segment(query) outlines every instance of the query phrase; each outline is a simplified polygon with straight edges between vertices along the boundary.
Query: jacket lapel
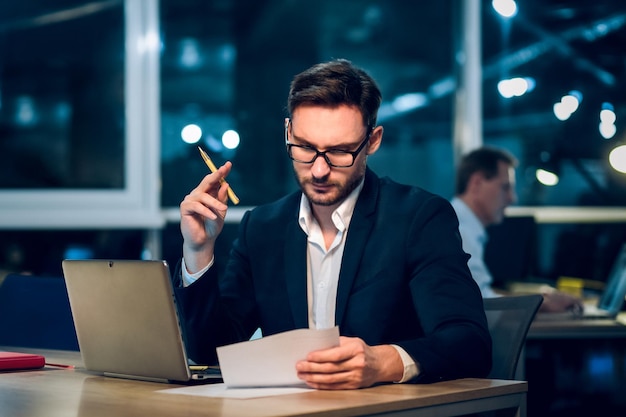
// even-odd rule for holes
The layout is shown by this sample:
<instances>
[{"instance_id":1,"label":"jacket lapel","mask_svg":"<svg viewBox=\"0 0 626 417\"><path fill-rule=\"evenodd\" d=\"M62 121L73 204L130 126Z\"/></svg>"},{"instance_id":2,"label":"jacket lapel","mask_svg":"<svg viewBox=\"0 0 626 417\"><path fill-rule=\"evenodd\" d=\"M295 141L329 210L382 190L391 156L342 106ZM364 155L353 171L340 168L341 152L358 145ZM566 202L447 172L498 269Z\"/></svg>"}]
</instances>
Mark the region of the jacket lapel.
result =
<instances>
[{"instance_id":1,"label":"jacket lapel","mask_svg":"<svg viewBox=\"0 0 626 417\"><path fill-rule=\"evenodd\" d=\"M286 240L284 247L284 263L285 277L293 319L296 328L308 328L307 283L307 246L306 236L300 227L297 220L298 210L296 206L295 220L293 219L286 225L287 229L285 235Z\"/></svg>"},{"instance_id":2,"label":"jacket lapel","mask_svg":"<svg viewBox=\"0 0 626 417\"><path fill-rule=\"evenodd\" d=\"M371 171L367 169L365 179L364 186L358 198L351 221L349 226L347 238L342 259L341 269L338 284L335 319L335 322L340 326L343 319L351 289L354 282L363 253L371 232L374 222L375 216L374 216L378 198L378 177Z\"/></svg>"}]
</instances>

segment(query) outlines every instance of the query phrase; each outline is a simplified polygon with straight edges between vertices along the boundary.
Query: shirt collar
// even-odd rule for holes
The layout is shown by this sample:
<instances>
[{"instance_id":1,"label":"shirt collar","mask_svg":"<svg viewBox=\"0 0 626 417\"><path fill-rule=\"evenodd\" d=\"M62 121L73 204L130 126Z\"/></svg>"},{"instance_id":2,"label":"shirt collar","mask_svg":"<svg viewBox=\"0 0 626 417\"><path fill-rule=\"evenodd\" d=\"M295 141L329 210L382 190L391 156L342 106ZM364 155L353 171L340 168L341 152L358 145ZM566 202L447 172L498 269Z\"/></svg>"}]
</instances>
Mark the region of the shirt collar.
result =
<instances>
[{"instance_id":1,"label":"shirt collar","mask_svg":"<svg viewBox=\"0 0 626 417\"><path fill-rule=\"evenodd\" d=\"M346 230L350 222L356 203L364 184L364 179L360 183L338 207L333 212L331 217L334 224L337 229L342 232ZM308 236L312 225L315 220L312 213L310 202L303 193L301 197L299 212L299 223L301 228Z\"/></svg>"}]
</instances>

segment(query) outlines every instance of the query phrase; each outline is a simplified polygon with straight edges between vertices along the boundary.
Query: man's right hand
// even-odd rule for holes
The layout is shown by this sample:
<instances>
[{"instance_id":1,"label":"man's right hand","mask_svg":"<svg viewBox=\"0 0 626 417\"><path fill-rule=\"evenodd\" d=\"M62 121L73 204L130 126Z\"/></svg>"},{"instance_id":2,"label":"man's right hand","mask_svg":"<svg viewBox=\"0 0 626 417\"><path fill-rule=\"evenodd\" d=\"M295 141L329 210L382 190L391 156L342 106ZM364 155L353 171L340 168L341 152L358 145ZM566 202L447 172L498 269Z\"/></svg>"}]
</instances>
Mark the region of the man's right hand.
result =
<instances>
[{"instance_id":1,"label":"man's right hand","mask_svg":"<svg viewBox=\"0 0 626 417\"><path fill-rule=\"evenodd\" d=\"M571 310L576 311L583 311L583 300L580 298L564 292L556 290L552 290L550 291L542 291L542 293L544 300L539 309L541 312L550 313L557 313Z\"/></svg>"},{"instance_id":2,"label":"man's right hand","mask_svg":"<svg viewBox=\"0 0 626 417\"><path fill-rule=\"evenodd\" d=\"M180 226L183 239L183 255L188 272L193 273L198 271L207 266L213 258L215 241L222 230L227 210L227 196L228 185L225 181L220 184L220 180L226 177L232 168L232 162L227 162L215 172L205 176L198 186L189 193L180 204L180 213L181 217Z\"/></svg>"}]
</instances>

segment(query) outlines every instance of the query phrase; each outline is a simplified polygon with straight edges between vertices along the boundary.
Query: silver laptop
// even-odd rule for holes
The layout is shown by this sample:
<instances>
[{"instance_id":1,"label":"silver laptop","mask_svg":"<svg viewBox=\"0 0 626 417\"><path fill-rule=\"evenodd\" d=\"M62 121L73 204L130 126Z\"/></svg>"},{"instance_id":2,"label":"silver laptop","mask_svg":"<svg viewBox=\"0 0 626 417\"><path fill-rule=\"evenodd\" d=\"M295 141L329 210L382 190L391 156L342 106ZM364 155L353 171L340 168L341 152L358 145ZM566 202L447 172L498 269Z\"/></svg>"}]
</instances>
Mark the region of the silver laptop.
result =
<instances>
[{"instance_id":1,"label":"silver laptop","mask_svg":"<svg viewBox=\"0 0 626 417\"><path fill-rule=\"evenodd\" d=\"M537 318L545 320L574 318L581 319L613 319L619 314L623 307L626 295L626 242L621 247L613 264L606 282L605 288L595 304L585 304L583 311L576 311L565 313L545 313L537 314Z\"/></svg>"},{"instance_id":2,"label":"silver laptop","mask_svg":"<svg viewBox=\"0 0 626 417\"><path fill-rule=\"evenodd\" d=\"M164 382L187 382L200 380L221 381L218 368L190 365L186 354L171 282L168 264L164 261L114 260L63 260L62 266L81 355L86 369L109 376Z\"/></svg>"}]
</instances>

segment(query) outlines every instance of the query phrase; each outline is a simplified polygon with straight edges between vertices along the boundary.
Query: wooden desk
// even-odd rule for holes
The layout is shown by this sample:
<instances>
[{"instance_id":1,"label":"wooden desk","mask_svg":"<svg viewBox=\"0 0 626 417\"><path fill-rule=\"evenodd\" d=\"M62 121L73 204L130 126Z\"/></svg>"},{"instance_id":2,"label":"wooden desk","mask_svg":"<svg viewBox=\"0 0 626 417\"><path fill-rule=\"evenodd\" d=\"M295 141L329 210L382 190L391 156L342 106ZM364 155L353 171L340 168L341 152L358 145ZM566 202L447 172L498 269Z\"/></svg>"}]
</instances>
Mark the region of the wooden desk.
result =
<instances>
[{"instance_id":1,"label":"wooden desk","mask_svg":"<svg viewBox=\"0 0 626 417\"><path fill-rule=\"evenodd\" d=\"M48 366L40 370L6 373L0 373L0 415L13 417L102 416L210 416L244 417L257 416L355 416L377 414L395 416L407 416L419 409L419 416L453 416L498 409L515 408L522 417L526 417L526 401L527 383L523 381L512 381L477 379L466 379L419 385L393 384L358 390L334 391L317 391L279 396L249 399L212 398L193 396L163 394L158 391L177 386L173 385L104 377L82 370L79 352L37 351L46 356L47 362L76 365L77 369L66 369ZM0 348L0 350L36 351L30 349Z\"/></svg>"}]
</instances>

